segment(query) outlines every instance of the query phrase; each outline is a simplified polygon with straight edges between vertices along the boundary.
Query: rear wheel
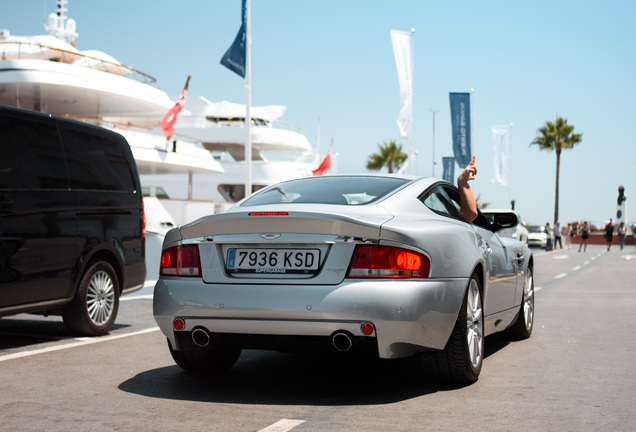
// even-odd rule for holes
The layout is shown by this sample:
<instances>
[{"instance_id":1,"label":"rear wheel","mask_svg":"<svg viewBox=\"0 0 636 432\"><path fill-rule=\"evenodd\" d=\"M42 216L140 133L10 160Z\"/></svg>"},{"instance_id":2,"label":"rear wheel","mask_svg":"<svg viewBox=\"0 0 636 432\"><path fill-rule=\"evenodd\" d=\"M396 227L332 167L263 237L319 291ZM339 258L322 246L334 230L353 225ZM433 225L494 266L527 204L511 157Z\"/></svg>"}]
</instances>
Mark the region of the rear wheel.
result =
<instances>
[{"instance_id":1,"label":"rear wheel","mask_svg":"<svg viewBox=\"0 0 636 432\"><path fill-rule=\"evenodd\" d=\"M214 373L224 371L232 367L238 359L242 351L240 348L227 346L218 346L194 349L178 350L174 350L169 340L168 345L171 356L177 365L186 370L194 372L199 372Z\"/></svg>"},{"instance_id":2,"label":"rear wheel","mask_svg":"<svg viewBox=\"0 0 636 432\"><path fill-rule=\"evenodd\" d=\"M116 273L111 265L104 261L95 261L89 264L88 268L82 277L77 291L74 298L65 308L63 312L63 320L67 327L74 333L89 336L97 336L107 334L113 326L118 312L120 288Z\"/></svg>"},{"instance_id":3,"label":"rear wheel","mask_svg":"<svg viewBox=\"0 0 636 432\"><path fill-rule=\"evenodd\" d=\"M481 285L477 275L473 275L470 280L467 291L454 328L444 351L420 355L420 359L426 373L430 373L447 381L458 383L474 383L478 378L482 367L484 352L483 310L481 296Z\"/></svg>"},{"instance_id":4,"label":"rear wheel","mask_svg":"<svg viewBox=\"0 0 636 432\"><path fill-rule=\"evenodd\" d=\"M524 289L522 302L515 323L509 328L509 332L512 337L516 339L526 339L530 337L533 329L534 311L534 288L533 271L532 267L528 267L524 281Z\"/></svg>"}]
</instances>

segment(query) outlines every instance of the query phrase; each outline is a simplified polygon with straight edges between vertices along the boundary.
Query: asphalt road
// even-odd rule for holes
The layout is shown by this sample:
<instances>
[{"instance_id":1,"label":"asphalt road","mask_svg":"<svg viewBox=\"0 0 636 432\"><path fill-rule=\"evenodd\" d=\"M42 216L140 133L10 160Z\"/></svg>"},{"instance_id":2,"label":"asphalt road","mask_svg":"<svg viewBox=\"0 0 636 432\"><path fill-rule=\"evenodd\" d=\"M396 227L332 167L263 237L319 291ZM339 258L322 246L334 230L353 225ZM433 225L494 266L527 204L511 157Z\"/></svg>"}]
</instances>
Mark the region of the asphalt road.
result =
<instances>
[{"instance_id":1,"label":"asphalt road","mask_svg":"<svg viewBox=\"0 0 636 432\"><path fill-rule=\"evenodd\" d=\"M531 339L514 343L497 335L486 338L487 355L479 382L468 386L450 386L422 380L407 360L380 361L353 359L337 362L333 357L251 351L244 352L233 369L219 378L203 378L188 374L174 364L152 317L151 287L123 299L115 329L109 336L89 339L75 338L68 333L59 318L22 315L0 319L0 431L132 431L347 431L511 431L636 431L636 416L633 407L636 396L636 341L633 335L636 322L636 248L606 252L602 246L589 246L586 253L563 249L548 254L536 249L535 329Z\"/></svg>"}]
</instances>

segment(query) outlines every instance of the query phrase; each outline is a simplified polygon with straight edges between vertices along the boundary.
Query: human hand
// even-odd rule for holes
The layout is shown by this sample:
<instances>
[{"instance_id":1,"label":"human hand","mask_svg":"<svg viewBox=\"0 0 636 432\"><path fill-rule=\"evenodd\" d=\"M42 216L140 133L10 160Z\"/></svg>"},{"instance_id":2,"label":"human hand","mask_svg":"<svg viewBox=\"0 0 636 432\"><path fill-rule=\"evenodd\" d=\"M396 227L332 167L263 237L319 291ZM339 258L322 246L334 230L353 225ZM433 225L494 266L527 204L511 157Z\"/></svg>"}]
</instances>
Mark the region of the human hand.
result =
<instances>
[{"instance_id":1,"label":"human hand","mask_svg":"<svg viewBox=\"0 0 636 432\"><path fill-rule=\"evenodd\" d=\"M466 168L462 171L457 179L458 183L466 183L471 180L474 180L477 173L477 169L475 165L475 160L476 158L474 154L470 162Z\"/></svg>"}]
</instances>

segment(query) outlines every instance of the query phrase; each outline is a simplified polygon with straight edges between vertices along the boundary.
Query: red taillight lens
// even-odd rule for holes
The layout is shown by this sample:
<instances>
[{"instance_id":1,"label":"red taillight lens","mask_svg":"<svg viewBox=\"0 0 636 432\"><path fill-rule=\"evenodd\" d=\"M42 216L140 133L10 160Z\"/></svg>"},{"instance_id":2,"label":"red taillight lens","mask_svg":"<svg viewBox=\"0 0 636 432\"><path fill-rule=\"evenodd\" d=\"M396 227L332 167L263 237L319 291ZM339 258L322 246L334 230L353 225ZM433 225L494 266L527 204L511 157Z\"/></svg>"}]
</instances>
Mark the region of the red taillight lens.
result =
<instances>
[{"instance_id":1,"label":"red taillight lens","mask_svg":"<svg viewBox=\"0 0 636 432\"><path fill-rule=\"evenodd\" d=\"M160 275L169 276L201 276L201 267L199 255L198 246L194 245L184 245L169 248L163 251L161 258L160 269Z\"/></svg>"},{"instance_id":2,"label":"red taillight lens","mask_svg":"<svg viewBox=\"0 0 636 432\"><path fill-rule=\"evenodd\" d=\"M142 199L142 237L145 238L146 238L146 221L145 208L145 204Z\"/></svg>"},{"instance_id":3,"label":"red taillight lens","mask_svg":"<svg viewBox=\"0 0 636 432\"><path fill-rule=\"evenodd\" d=\"M349 271L348 277L357 278L427 278L429 273L430 266L430 262L428 258L422 254L409 250L401 248L389 246L381 246L359 245L355 249Z\"/></svg>"}]
</instances>

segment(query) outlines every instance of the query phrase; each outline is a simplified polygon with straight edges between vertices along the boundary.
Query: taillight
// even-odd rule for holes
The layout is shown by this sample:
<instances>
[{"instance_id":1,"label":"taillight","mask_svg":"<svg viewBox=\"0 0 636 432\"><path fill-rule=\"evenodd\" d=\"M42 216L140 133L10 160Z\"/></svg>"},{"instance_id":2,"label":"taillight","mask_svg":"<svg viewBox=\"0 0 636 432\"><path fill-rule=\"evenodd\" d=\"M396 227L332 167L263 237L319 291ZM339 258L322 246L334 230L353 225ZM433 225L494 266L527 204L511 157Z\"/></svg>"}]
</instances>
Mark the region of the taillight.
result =
<instances>
[{"instance_id":1,"label":"taillight","mask_svg":"<svg viewBox=\"0 0 636 432\"><path fill-rule=\"evenodd\" d=\"M142 237L145 238L146 238L146 221L145 208L145 204L143 200L142 201Z\"/></svg>"},{"instance_id":2,"label":"taillight","mask_svg":"<svg viewBox=\"0 0 636 432\"><path fill-rule=\"evenodd\" d=\"M160 275L169 276L201 276L201 267L198 246L194 245L185 245L179 246L171 247L163 251L160 264Z\"/></svg>"},{"instance_id":3,"label":"taillight","mask_svg":"<svg viewBox=\"0 0 636 432\"><path fill-rule=\"evenodd\" d=\"M384 246L358 245L355 250L347 277L356 278L427 278L429 273L430 265L429 259L424 255L410 250L397 247Z\"/></svg>"}]
</instances>

